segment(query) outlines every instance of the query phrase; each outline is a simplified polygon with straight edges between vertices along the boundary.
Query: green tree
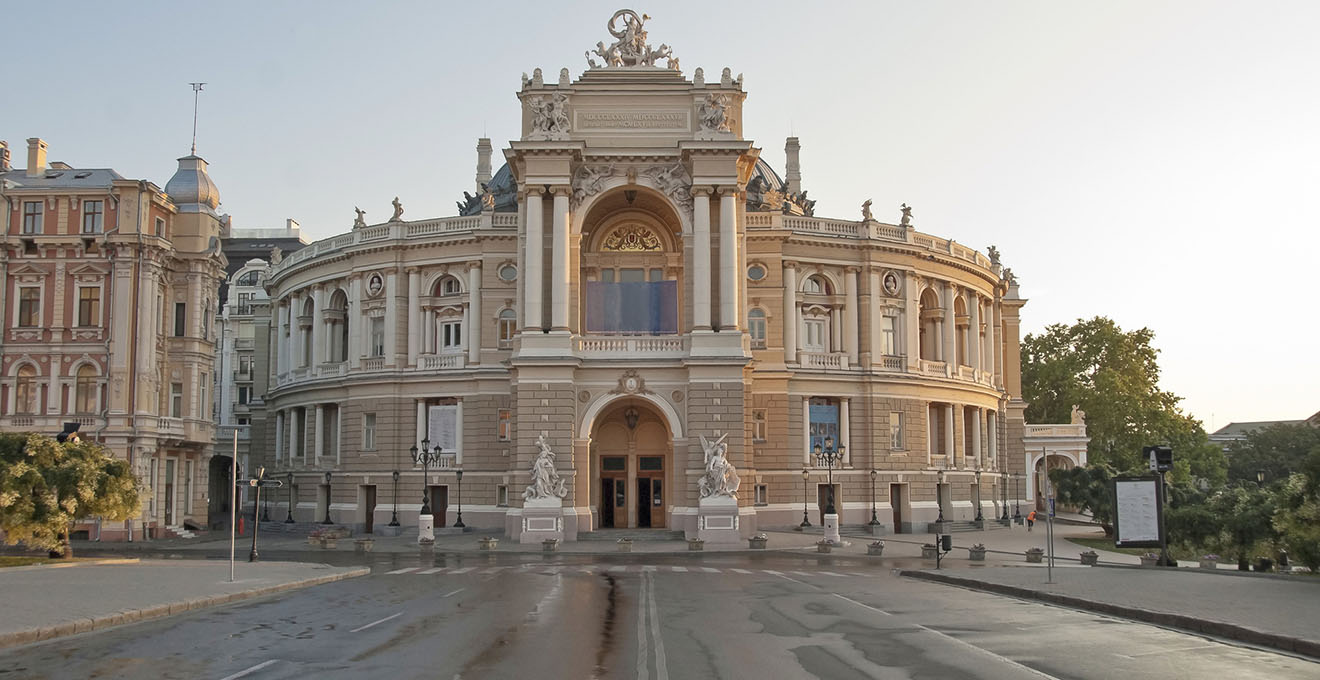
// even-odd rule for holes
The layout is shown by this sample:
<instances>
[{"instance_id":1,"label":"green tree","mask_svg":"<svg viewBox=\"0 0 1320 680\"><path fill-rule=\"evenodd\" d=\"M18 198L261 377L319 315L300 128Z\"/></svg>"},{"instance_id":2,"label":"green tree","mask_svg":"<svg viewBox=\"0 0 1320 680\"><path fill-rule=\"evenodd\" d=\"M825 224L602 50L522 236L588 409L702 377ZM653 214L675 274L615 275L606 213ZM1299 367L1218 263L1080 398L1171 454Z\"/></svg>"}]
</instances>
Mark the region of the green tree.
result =
<instances>
[{"instance_id":1,"label":"green tree","mask_svg":"<svg viewBox=\"0 0 1320 680\"><path fill-rule=\"evenodd\" d=\"M1264 472L1267 482L1285 480L1293 473L1301 471L1310 455L1320 451L1320 429L1301 424L1275 424L1262 429L1248 432L1244 441L1233 442L1228 449L1228 478L1255 483L1259 472Z\"/></svg>"},{"instance_id":2,"label":"green tree","mask_svg":"<svg viewBox=\"0 0 1320 680\"><path fill-rule=\"evenodd\" d=\"M124 520L138 514L140 506L140 487L127 462L110 457L102 446L93 442L60 443L45 435L0 433L0 525L8 545L21 543L72 556L68 540L71 526L77 519L99 516L111 521Z\"/></svg>"},{"instance_id":3,"label":"green tree","mask_svg":"<svg viewBox=\"0 0 1320 680\"><path fill-rule=\"evenodd\" d=\"M1299 465L1301 472L1293 474L1281 486L1277 495L1277 509L1273 519L1274 525L1280 535L1280 540L1291 556L1314 572L1320 571L1320 448L1314 448Z\"/></svg>"},{"instance_id":4,"label":"green tree","mask_svg":"<svg viewBox=\"0 0 1320 680\"><path fill-rule=\"evenodd\" d=\"M1050 471L1050 479L1053 484L1056 502L1062 506L1071 506L1091 515L1094 520L1101 525L1107 537L1113 535L1113 511L1112 481L1116 474L1111 466L1102 463L1079 467L1054 469Z\"/></svg>"},{"instance_id":5,"label":"green tree","mask_svg":"<svg viewBox=\"0 0 1320 680\"><path fill-rule=\"evenodd\" d=\"M1237 556L1240 568L1247 564L1252 550L1259 544L1271 542L1278 537L1272 521L1275 510L1275 499L1273 494L1252 484L1226 487L1210 498L1208 508L1222 523L1220 542L1227 552L1233 552Z\"/></svg>"},{"instance_id":6,"label":"green tree","mask_svg":"<svg viewBox=\"0 0 1320 680\"><path fill-rule=\"evenodd\" d=\"M1069 325L1053 324L1040 335L1028 334L1022 344L1023 397L1029 404L1025 414L1029 423L1067 422L1074 404L1086 413L1089 461L1112 466L1115 470L1136 470L1142 465L1141 450L1145 445L1166 444L1175 448L1175 459L1184 459L1187 464L1173 474L1175 482L1182 476L1207 478L1213 484L1223 479L1222 453L1210 446L1200 422L1181 411L1178 405L1180 398L1159 388L1158 350L1152 347L1153 332L1146 328L1126 333L1109 318L1099 317Z\"/></svg>"}]
</instances>

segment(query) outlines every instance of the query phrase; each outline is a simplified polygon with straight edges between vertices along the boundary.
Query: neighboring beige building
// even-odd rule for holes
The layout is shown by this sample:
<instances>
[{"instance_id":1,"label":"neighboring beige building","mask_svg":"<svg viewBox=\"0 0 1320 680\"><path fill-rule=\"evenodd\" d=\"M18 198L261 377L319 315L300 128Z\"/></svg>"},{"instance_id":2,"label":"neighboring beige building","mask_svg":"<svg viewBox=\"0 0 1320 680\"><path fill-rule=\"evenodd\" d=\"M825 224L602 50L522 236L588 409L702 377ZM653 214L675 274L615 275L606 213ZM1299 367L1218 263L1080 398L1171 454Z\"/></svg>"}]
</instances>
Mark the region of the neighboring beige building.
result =
<instances>
[{"instance_id":1,"label":"neighboring beige building","mask_svg":"<svg viewBox=\"0 0 1320 680\"><path fill-rule=\"evenodd\" d=\"M956 519L1001 515L1013 475L1029 470L1020 393L1019 314L1026 300L992 248L990 255L915 229L909 209L896 224L874 219L867 200L861 221L816 217L800 173L798 139L789 138L783 176L759 159L760 148L742 136L744 89L728 69L708 81L700 68L687 77L646 42L636 14L615 34L619 42L596 53L604 62L572 80L567 68L548 81L538 68L517 94L523 110L521 135L504 150L505 165L492 174L490 140L479 140L475 195L467 194L457 217L405 220L397 198L393 217L309 245L271 268L267 285L272 303L271 388L265 397L267 467L278 475L293 474L298 520L334 519L368 531L386 525L396 507L402 525L417 527L424 473L408 452L424 440L442 449L440 468L427 474L437 527L454 525L459 497L466 525L569 538L603 527L663 527L695 536L715 527L747 535L759 528L820 522L828 466L808 450L828 437L847 446L833 473L844 525L877 519L893 531L921 531L941 514ZM701 438L722 442L742 484L735 498L706 493L710 468ZM562 499L529 488L532 465L546 462L566 484ZM708 516L722 498L731 504L731 517ZM554 459L538 455L542 436Z\"/></svg>"},{"instance_id":2,"label":"neighboring beige building","mask_svg":"<svg viewBox=\"0 0 1320 680\"><path fill-rule=\"evenodd\" d=\"M0 143L0 194L3 210L0 233L0 314L4 331L0 341L0 429L58 434L65 423L79 423L81 435L103 442L113 454L129 461L149 491L141 518L128 523L82 525L90 536L116 540L147 528L154 536L180 532L185 525L206 523L206 468L214 434L210 391L215 352L212 308L225 263L218 247L217 190L207 175L205 161L193 154L179 159L179 169L163 191L147 180L129 180L110 169L76 167L46 160L46 142L29 138L26 169L12 169L7 145Z\"/></svg>"}]
</instances>

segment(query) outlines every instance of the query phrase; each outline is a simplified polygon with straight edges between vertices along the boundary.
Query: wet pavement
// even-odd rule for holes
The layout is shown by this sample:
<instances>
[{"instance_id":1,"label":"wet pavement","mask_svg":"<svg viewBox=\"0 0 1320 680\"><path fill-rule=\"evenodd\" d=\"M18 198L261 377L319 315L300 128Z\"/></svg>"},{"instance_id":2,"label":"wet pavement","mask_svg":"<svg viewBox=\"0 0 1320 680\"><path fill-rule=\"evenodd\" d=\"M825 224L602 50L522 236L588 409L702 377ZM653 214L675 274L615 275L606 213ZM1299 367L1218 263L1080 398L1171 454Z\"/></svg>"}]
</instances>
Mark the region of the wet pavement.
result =
<instances>
[{"instance_id":1,"label":"wet pavement","mask_svg":"<svg viewBox=\"0 0 1320 680\"><path fill-rule=\"evenodd\" d=\"M584 555L509 553L342 555L373 568L370 576L0 652L0 678L213 678L220 680L321 677L458 678L940 678L1310 678L1320 676L1320 665L1302 659L1128 621L898 577L892 571L909 560L783 552L770 553Z\"/></svg>"}]
</instances>

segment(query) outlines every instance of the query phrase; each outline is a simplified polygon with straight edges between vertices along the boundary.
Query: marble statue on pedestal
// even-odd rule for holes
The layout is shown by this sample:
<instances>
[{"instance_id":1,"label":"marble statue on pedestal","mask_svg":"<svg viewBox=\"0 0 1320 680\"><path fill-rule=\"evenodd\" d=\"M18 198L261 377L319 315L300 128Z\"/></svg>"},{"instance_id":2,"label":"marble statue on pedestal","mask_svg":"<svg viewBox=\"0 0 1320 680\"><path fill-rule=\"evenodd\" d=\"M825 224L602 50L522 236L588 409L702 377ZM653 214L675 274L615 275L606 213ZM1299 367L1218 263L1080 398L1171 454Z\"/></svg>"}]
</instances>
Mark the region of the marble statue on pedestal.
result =
<instances>
[{"instance_id":1,"label":"marble statue on pedestal","mask_svg":"<svg viewBox=\"0 0 1320 680\"><path fill-rule=\"evenodd\" d=\"M868 198L862 205L862 218L865 223L873 220L873 216L871 210L872 200Z\"/></svg>"},{"instance_id":2,"label":"marble statue on pedestal","mask_svg":"<svg viewBox=\"0 0 1320 680\"><path fill-rule=\"evenodd\" d=\"M393 209L393 214L390 221L395 222L402 221L403 207L397 195L392 201Z\"/></svg>"},{"instance_id":3,"label":"marble statue on pedestal","mask_svg":"<svg viewBox=\"0 0 1320 680\"><path fill-rule=\"evenodd\" d=\"M540 435L537 441L540 451L533 461L531 469L532 482L523 493L524 500L555 499L561 499L568 495L564 480L560 476L555 467L555 455L545 440L544 435Z\"/></svg>"},{"instance_id":4,"label":"marble statue on pedestal","mask_svg":"<svg viewBox=\"0 0 1320 680\"><path fill-rule=\"evenodd\" d=\"M735 467L727 459L727 432L712 443L703 435L699 436L704 452L706 473L699 481L699 490L701 498L716 496L723 496L735 499L740 483Z\"/></svg>"},{"instance_id":5,"label":"marble statue on pedestal","mask_svg":"<svg viewBox=\"0 0 1320 680\"><path fill-rule=\"evenodd\" d=\"M356 217L353 226L354 229L365 227L366 225L364 217L366 212L355 206L354 211L355 209Z\"/></svg>"},{"instance_id":6,"label":"marble statue on pedestal","mask_svg":"<svg viewBox=\"0 0 1320 680\"><path fill-rule=\"evenodd\" d=\"M900 226L911 226L912 222L912 208L905 203L901 204L902 218L901 216Z\"/></svg>"}]
</instances>

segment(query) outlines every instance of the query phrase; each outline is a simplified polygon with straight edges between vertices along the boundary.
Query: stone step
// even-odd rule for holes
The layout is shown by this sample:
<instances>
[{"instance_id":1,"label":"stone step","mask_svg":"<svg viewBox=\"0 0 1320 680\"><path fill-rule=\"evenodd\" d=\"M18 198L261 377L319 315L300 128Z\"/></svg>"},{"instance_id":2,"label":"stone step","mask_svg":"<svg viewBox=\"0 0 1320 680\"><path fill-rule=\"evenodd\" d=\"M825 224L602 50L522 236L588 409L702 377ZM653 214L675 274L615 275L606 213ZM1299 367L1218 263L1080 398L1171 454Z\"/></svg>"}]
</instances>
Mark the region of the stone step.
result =
<instances>
[{"instance_id":1,"label":"stone step","mask_svg":"<svg viewBox=\"0 0 1320 680\"><path fill-rule=\"evenodd\" d=\"M578 541L607 541L612 542L624 538L628 538L636 542L671 541L681 541L686 539L683 531L675 531L663 529L646 529L599 529L588 532L579 532Z\"/></svg>"}]
</instances>

